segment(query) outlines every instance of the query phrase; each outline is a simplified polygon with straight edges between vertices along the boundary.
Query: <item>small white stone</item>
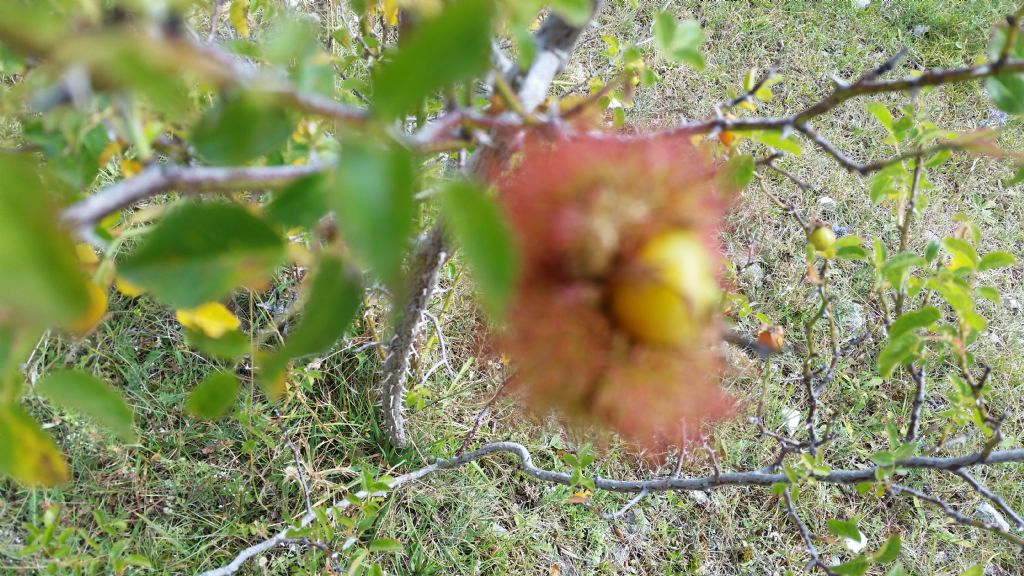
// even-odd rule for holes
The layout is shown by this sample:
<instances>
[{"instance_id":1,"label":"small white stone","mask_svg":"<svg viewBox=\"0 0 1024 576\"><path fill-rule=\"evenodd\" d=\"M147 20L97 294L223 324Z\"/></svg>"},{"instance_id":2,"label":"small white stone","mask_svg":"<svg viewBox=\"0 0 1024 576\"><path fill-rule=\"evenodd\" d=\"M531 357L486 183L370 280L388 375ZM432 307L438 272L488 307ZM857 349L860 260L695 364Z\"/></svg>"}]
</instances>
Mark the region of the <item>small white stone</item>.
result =
<instances>
[{"instance_id":1,"label":"small white stone","mask_svg":"<svg viewBox=\"0 0 1024 576\"><path fill-rule=\"evenodd\" d=\"M976 508L976 514L984 521L988 523L997 525L1002 529L1008 531L1010 528L1009 524L1001 514L988 502L980 502Z\"/></svg>"},{"instance_id":2,"label":"small white stone","mask_svg":"<svg viewBox=\"0 0 1024 576\"><path fill-rule=\"evenodd\" d=\"M829 196L822 196L818 198L818 203L823 210L830 211L834 211L837 206L837 201Z\"/></svg>"},{"instance_id":3,"label":"small white stone","mask_svg":"<svg viewBox=\"0 0 1024 576\"><path fill-rule=\"evenodd\" d=\"M697 490L692 491L688 491L686 492L697 504L704 505L708 503L709 499L707 493L703 491Z\"/></svg>"},{"instance_id":4,"label":"small white stone","mask_svg":"<svg viewBox=\"0 0 1024 576\"><path fill-rule=\"evenodd\" d=\"M1006 298L1006 305L1008 309L1015 310L1019 310L1021 307L1019 301L1013 298Z\"/></svg>"},{"instance_id":5,"label":"small white stone","mask_svg":"<svg viewBox=\"0 0 1024 576\"><path fill-rule=\"evenodd\" d=\"M861 552L866 546L867 542L863 534L858 532L859 539L855 540L848 538L844 538L843 541L844 546L852 553L857 554Z\"/></svg>"},{"instance_id":6,"label":"small white stone","mask_svg":"<svg viewBox=\"0 0 1024 576\"><path fill-rule=\"evenodd\" d=\"M790 435L793 436L797 433L800 427L801 419L801 415L798 410L791 408L787 408L782 411L783 421Z\"/></svg>"},{"instance_id":7,"label":"small white stone","mask_svg":"<svg viewBox=\"0 0 1024 576\"><path fill-rule=\"evenodd\" d=\"M853 4L855 8L860 9L866 9L870 4L872 0L854 0Z\"/></svg>"}]
</instances>

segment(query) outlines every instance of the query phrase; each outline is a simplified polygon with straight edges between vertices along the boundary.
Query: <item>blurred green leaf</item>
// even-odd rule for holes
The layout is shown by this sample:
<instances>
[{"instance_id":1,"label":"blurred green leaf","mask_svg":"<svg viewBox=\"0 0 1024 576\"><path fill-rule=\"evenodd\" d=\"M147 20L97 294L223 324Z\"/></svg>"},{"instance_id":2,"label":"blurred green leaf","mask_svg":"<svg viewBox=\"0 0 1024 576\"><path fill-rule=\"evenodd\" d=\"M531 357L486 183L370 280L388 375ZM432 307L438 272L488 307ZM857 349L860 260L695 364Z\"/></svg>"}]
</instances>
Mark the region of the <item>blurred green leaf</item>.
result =
<instances>
[{"instance_id":1,"label":"blurred green leaf","mask_svg":"<svg viewBox=\"0 0 1024 576\"><path fill-rule=\"evenodd\" d=\"M1017 260L1013 254L1003 251L994 251L986 254L981 259L978 264L977 268L979 272L997 268L1011 266L1016 264Z\"/></svg>"},{"instance_id":2,"label":"blurred green leaf","mask_svg":"<svg viewBox=\"0 0 1024 576\"><path fill-rule=\"evenodd\" d=\"M225 414L235 402L239 391L239 383L235 374L227 371L221 371L209 375L196 385L188 395L185 406L186 410L197 417L208 420L215 420Z\"/></svg>"},{"instance_id":3,"label":"blurred green leaf","mask_svg":"<svg viewBox=\"0 0 1024 576\"><path fill-rule=\"evenodd\" d=\"M916 329L929 327L941 318L941 314L939 310L933 306L928 306L915 311L905 313L895 320L889 329L889 340L898 338L906 333Z\"/></svg>"},{"instance_id":4,"label":"blurred green leaf","mask_svg":"<svg viewBox=\"0 0 1024 576\"><path fill-rule=\"evenodd\" d=\"M362 288L359 278L339 258L326 254L321 257L318 270L312 281L309 294L303 307L304 312L300 322L288 337L284 351L290 359L326 350L344 334L359 310L362 302Z\"/></svg>"},{"instance_id":5,"label":"blurred green leaf","mask_svg":"<svg viewBox=\"0 0 1024 576\"><path fill-rule=\"evenodd\" d=\"M780 131L762 131L751 134L753 138L773 148L799 156L802 151L800 145L793 136L789 136L784 138Z\"/></svg>"},{"instance_id":6,"label":"blurred green leaf","mask_svg":"<svg viewBox=\"0 0 1024 576\"><path fill-rule=\"evenodd\" d=\"M829 519L827 525L829 532L839 537L846 538L851 540L858 541L861 539L861 534L858 528L857 522L853 521L849 521Z\"/></svg>"},{"instance_id":7,"label":"blurred green leaf","mask_svg":"<svg viewBox=\"0 0 1024 576\"><path fill-rule=\"evenodd\" d=\"M885 347L879 354L878 359L878 367L879 375L885 378L889 378L897 366L912 359L916 352L920 339L912 332L907 332L896 338L890 338Z\"/></svg>"},{"instance_id":8,"label":"blurred green leaf","mask_svg":"<svg viewBox=\"0 0 1024 576\"><path fill-rule=\"evenodd\" d=\"M511 234L497 205L476 186L466 181L457 181L447 186L442 196L445 217L463 252L476 281L482 298L489 312L496 318L501 318L512 295L519 272L519 258Z\"/></svg>"},{"instance_id":9,"label":"blurred green leaf","mask_svg":"<svg viewBox=\"0 0 1024 576\"><path fill-rule=\"evenodd\" d=\"M486 71L490 64L491 40L491 22L495 6L490 0L454 0L439 15L423 22L411 31L410 35L399 42L397 53L393 53L391 60L381 64L373 79L373 93L377 111L386 118L394 118L411 110L425 97L434 91L459 81L468 80Z\"/></svg>"},{"instance_id":10,"label":"blurred green leaf","mask_svg":"<svg viewBox=\"0 0 1024 576\"><path fill-rule=\"evenodd\" d=\"M838 239L834 246L836 257L842 259L854 260L865 259L868 255L862 244L863 240L859 237L855 235L847 235Z\"/></svg>"},{"instance_id":11,"label":"blurred green leaf","mask_svg":"<svg viewBox=\"0 0 1024 576\"><path fill-rule=\"evenodd\" d=\"M404 552L404 546L400 541L393 539L374 539L369 545L369 550L373 552L400 553Z\"/></svg>"},{"instance_id":12,"label":"blurred green leaf","mask_svg":"<svg viewBox=\"0 0 1024 576\"><path fill-rule=\"evenodd\" d=\"M698 70L703 70L705 65L704 59L700 52L700 47L704 39L703 32L698 22L694 20L686 20L678 23L670 12L660 12L656 18L654 26L655 45L665 58L673 62L684 62Z\"/></svg>"},{"instance_id":13,"label":"blurred green leaf","mask_svg":"<svg viewBox=\"0 0 1024 576\"><path fill-rule=\"evenodd\" d=\"M115 434L122 442L133 443L137 441L137 435L133 426L134 416L133 411L116 388L92 375L76 370L58 370L47 375L36 384L36 392L51 402L63 408L83 415Z\"/></svg>"},{"instance_id":14,"label":"blurred green leaf","mask_svg":"<svg viewBox=\"0 0 1024 576\"><path fill-rule=\"evenodd\" d=\"M893 123L893 117L887 106L879 102L872 101L865 104L865 108L889 131L891 132Z\"/></svg>"},{"instance_id":15,"label":"blurred green leaf","mask_svg":"<svg viewBox=\"0 0 1024 576\"><path fill-rule=\"evenodd\" d=\"M27 486L52 486L66 482L68 478L68 470L63 457L51 437L42 430L37 423L17 404L0 405L0 472Z\"/></svg>"},{"instance_id":16,"label":"blurred green leaf","mask_svg":"<svg viewBox=\"0 0 1024 576\"><path fill-rule=\"evenodd\" d=\"M316 225L329 211L326 194L324 188L324 178L320 175L313 175L296 181L283 189L274 193L272 200L265 207L263 213L266 218L278 224L285 229L300 227L309 229Z\"/></svg>"},{"instance_id":17,"label":"blurred green leaf","mask_svg":"<svg viewBox=\"0 0 1024 576\"><path fill-rule=\"evenodd\" d=\"M369 265L379 278L392 285L397 284L402 275L402 263L413 229L415 215L413 162L409 153L402 149L386 149L355 141L346 141L343 147L342 157L336 169L334 185L328 191L328 203L334 209L340 224L340 232L354 252Z\"/></svg>"},{"instance_id":18,"label":"blurred green leaf","mask_svg":"<svg viewBox=\"0 0 1024 576\"><path fill-rule=\"evenodd\" d=\"M754 164L753 157L748 154L740 154L731 158L721 166L716 177L720 188L727 194L736 194L743 190L749 183L752 179L754 174Z\"/></svg>"},{"instance_id":19,"label":"blurred green leaf","mask_svg":"<svg viewBox=\"0 0 1024 576\"><path fill-rule=\"evenodd\" d=\"M281 149L294 131L294 125L284 110L253 95L226 96L205 113L193 128L191 140L199 154L212 164L237 165Z\"/></svg>"},{"instance_id":20,"label":"blurred green leaf","mask_svg":"<svg viewBox=\"0 0 1024 576\"><path fill-rule=\"evenodd\" d=\"M896 560L899 556L900 543L899 534L894 534L888 538L878 551L871 555L871 562L882 564L888 563Z\"/></svg>"},{"instance_id":21,"label":"blurred green leaf","mask_svg":"<svg viewBox=\"0 0 1024 576\"><path fill-rule=\"evenodd\" d=\"M834 566L830 568L833 573L842 576L861 576L866 573L870 565L866 558L860 556L847 562Z\"/></svg>"},{"instance_id":22,"label":"blurred green leaf","mask_svg":"<svg viewBox=\"0 0 1024 576\"><path fill-rule=\"evenodd\" d=\"M118 270L125 279L146 289L174 308L192 308L218 299L241 285L255 284L264 280L285 255L283 241L270 226L239 205L217 202L203 204L187 203L168 213L144 239L141 246L121 263Z\"/></svg>"},{"instance_id":23,"label":"blurred green leaf","mask_svg":"<svg viewBox=\"0 0 1024 576\"><path fill-rule=\"evenodd\" d=\"M943 244L952 257L952 259L948 266L949 269L955 271L961 269L974 270L978 267L979 259L975 249L971 244L962 239L953 237L943 238Z\"/></svg>"},{"instance_id":24,"label":"blurred green leaf","mask_svg":"<svg viewBox=\"0 0 1024 576\"><path fill-rule=\"evenodd\" d=\"M977 564L973 566L962 572L961 572L959 576L984 576L984 564Z\"/></svg>"},{"instance_id":25,"label":"blurred green leaf","mask_svg":"<svg viewBox=\"0 0 1024 576\"><path fill-rule=\"evenodd\" d=\"M5 316L17 322L51 325L70 321L87 313L88 297L84 275L79 272L73 244L65 232L58 226L55 211L48 201L46 192L38 174L41 169L28 159L17 156L0 155L0 174L3 181L0 185L0 269L4 278L0 282L0 318Z\"/></svg>"},{"instance_id":26,"label":"blurred green leaf","mask_svg":"<svg viewBox=\"0 0 1024 576\"><path fill-rule=\"evenodd\" d=\"M216 358L229 360L238 358L249 352L251 344L249 338L238 330L231 330L217 338L213 338L198 330L187 328L185 332L186 343L207 355Z\"/></svg>"},{"instance_id":27,"label":"blurred green leaf","mask_svg":"<svg viewBox=\"0 0 1024 576\"><path fill-rule=\"evenodd\" d=\"M567 22L574 26L582 26L590 19L592 6L591 0L551 0L551 7Z\"/></svg>"}]
</instances>

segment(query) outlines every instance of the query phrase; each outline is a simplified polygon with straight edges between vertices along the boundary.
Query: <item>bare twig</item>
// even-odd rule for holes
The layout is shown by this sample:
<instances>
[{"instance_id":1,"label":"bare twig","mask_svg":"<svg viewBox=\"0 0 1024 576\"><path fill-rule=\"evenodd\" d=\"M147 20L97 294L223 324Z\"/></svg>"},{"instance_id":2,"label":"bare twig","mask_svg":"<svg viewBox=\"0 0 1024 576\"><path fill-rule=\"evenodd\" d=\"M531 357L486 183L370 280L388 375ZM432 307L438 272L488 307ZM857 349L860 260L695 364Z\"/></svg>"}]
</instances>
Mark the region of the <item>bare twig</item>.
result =
<instances>
[{"instance_id":1,"label":"bare twig","mask_svg":"<svg viewBox=\"0 0 1024 576\"><path fill-rule=\"evenodd\" d=\"M602 519L609 520L614 520L624 515L633 507L649 494L647 490L641 490L637 495L632 498L621 508L611 513L603 513L600 515Z\"/></svg>"},{"instance_id":2,"label":"bare twig","mask_svg":"<svg viewBox=\"0 0 1024 576\"><path fill-rule=\"evenodd\" d=\"M998 525L985 522L962 514L953 508L950 504L939 498L906 486L894 483L890 487L895 494L906 493L922 501L932 504L938 508L948 517L960 524L971 526L990 532L1024 549L1024 538L1017 535Z\"/></svg>"},{"instance_id":3,"label":"bare twig","mask_svg":"<svg viewBox=\"0 0 1024 576\"><path fill-rule=\"evenodd\" d=\"M783 494L788 514L796 525L804 542L807 551L810 558L810 565L819 568L827 574L831 575L833 573L827 564L821 558L814 544L810 531L797 512L789 489L788 487Z\"/></svg>"},{"instance_id":4,"label":"bare twig","mask_svg":"<svg viewBox=\"0 0 1024 576\"><path fill-rule=\"evenodd\" d=\"M994 493L983 485L971 475L963 470L958 469L951 472L966 481L977 492L992 502L1005 514L1011 518L1020 530L1024 530L1024 519L1011 508L1002 497Z\"/></svg>"},{"instance_id":5,"label":"bare twig","mask_svg":"<svg viewBox=\"0 0 1024 576\"><path fill-rule=\"evenodd\" d=\"M282 438L291 451L294 457L297 474L303 494L306 511L309 514L314 514L312 504L311 495L304 471L304 466L299 449L290 436L286 424L283 420L279 411L275 408L273 411L274 416L279 419L279 426Z\"/></svg>"},{"instance_id":6,"label":"bare twig","mask_svg":"<svg viewBox=\"0 0 1024 576\"><path fill-rule=\"evenodd\" d=\"M117 183L102 190L67 208L62 215L62 220L82 238L91 238L93 227L106 216L142 200L165 192L174 191L185 194L219 191L259 190L284 186L304 177L322 172L329 168L329 164L318 163L298 166L237 167L188 167L171 164L157 164L150 166L134 177Z\"/></svg>"},{"instance_id":7,"label":"bare twig","mask_svg":"<svg viewBox=\"0 0 1024 576\"><path fill-rule=\"evenodd\" d=\"M791 482L785 474L759 471L725 473L710 476L683 478L665 477L642 480L619 480L594 477L595 487L600 490L624 493L679 491L700 491L729 486L769 486L773 484ZM518 459L520 471L539 481L569 486L573 485L572 476L567 473L543 469L536 466L527 448L515 442L495 442L447 460L442 460L393 479L389 484L391 490L439 471L455 469L493 454L507 453ZM950 471L981 464L990 465L1024 461L1024 448L991 452L986 458L979 453L956 457L913 457L894 463L898 468ZM271 538L243 550L228 565L206 572L201 576L226 576L237 571L245 561L269 550L288 539L289 527ZM836 484L854 484L875 479L878 468L873 466L862 469L834 470L826 475L815 477L818 482ZM335 514L351 505L350 500L342 499L332 505ZM362 499L385 496L383 492L371 494L361 492L355 495ZM298 525L305 526L314 519L308 513L299 520ZM914 495L908 488L903 490Z\"/></svg>"},{"instance_id":8,"label":"bare twig","mask_svg":"<svg viewBox=\"0 0 1024 576\"><path fill-rule=\"evenodd\" d=\"M924 403L926 391L926 373L924 367L917 367L909 364L908 369L912 379L915 383L915 394L910 419L906 436L906 440L908 443L916 440L922 410Z\"/></svg>"}]
</instances>

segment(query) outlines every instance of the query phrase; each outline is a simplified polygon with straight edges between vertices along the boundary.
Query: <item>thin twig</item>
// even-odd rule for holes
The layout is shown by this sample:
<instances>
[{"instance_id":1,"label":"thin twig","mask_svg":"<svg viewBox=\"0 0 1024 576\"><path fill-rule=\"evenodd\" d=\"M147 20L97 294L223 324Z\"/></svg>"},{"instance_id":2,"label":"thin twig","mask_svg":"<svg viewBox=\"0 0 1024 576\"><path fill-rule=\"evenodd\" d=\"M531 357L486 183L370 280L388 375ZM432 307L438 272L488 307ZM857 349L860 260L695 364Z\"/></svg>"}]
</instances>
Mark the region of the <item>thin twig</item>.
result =
<instances>
[{"instance_id":1,"label":"thin twig","mask_svg":"<svg viewBox=\"0 0 1024 576\"><path fill-rule=\"evenodd\" d=\"M647 490L642 490L637 495L632 498L621 508L611 513L604 513L600 514L601 518L607 520L614 520L622 516L649 494Z\"/></svg>"},{"instance_id":2,"label":"thin twig","mask_svg":"<svg viewBox=\"0 0 1024 576\"><path fill-rule=\"evenodd\" d=\"M1024 530L1024 519L1011 508L1002 497L994 493L983 485L970 474L962 470L959 469L951 471L966 482L977 492L992 502L1005 514L1011 518L1020 530Z\"/></svg>"},{"instance_id":3,"label":"thin twig","mask_svg":"<svg viewBox=\"0 0 1024 576\"><path fill-rule=\"evenodd\" d=\"M1016 535L998 525L985 522L962 514L953 508L950 504L939 498L903 485L894 483L890 487L895 494L906 493L920 500L931 504L937 507L948 517L960 524L971 526L990 532L1024 549L1024 538Z\"/></svg>"},{"instance_id":4,"label":"thin twig","mask_svg":"<svg viewBox=\"0 0 1024 576\"><path fill-rule=\"evenodd\" d=\"M796 525L803 540L810 559L810 565L819 568L829 575L834 574L826 563L822 560L813 542L812 536L809 529L797 513L789 488L786 488L783 494L787 509L788 514Z\"/></svg>"}]
</instances>

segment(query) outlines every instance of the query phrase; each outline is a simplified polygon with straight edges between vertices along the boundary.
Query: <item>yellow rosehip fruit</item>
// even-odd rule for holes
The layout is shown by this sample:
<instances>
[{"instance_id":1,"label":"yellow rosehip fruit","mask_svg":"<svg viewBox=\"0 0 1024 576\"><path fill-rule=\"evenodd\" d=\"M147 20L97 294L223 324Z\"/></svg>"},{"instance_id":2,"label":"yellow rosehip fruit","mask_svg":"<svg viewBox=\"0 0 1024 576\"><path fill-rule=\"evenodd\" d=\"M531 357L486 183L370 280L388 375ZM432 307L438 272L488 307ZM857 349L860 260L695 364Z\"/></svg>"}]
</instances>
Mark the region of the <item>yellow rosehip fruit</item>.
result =
<instances>
[{"instance_id":1,"label":"yellow rosehip fruit","mask_svg":"<svg viewBox=\"0 0 1024 576\"><path fill-rule=\"evenodd\" d=\"M108 301L106 290L92 282L87 282L87 290L89 302L87 310L84 314L70 322L66 327L70 332L77 334L83 335L91 331L99 324L106 312Z\"/></svg>"},{"instance_id":2,"label":"yellow rosehip fruit","mask_svg":"<svg viewBox=\"0 0 1024 576\"><path fill-rule=\"evenodd\" d=\"M818 250L822 252L828 252L834 245L836 241L836 236L830 225L825 224L816 227L809 237L811 244Z\"/></svg>"},{"instance_id":3,"label":"yellow rosehip fruit","mask_svg":"<svg viewBox=\"0 0 1024 576\"><path fill-rule=\"evenodd\" d=\"M714 260L697 234L689 231L676 230L659 234L652 238L637 252L635 268L614 284L611 296L611 311L621 329L639 341L655 345L678 346L691 342L698 336L720 301L720 288L716 280Z\"/></svg>"}]
</instances>

